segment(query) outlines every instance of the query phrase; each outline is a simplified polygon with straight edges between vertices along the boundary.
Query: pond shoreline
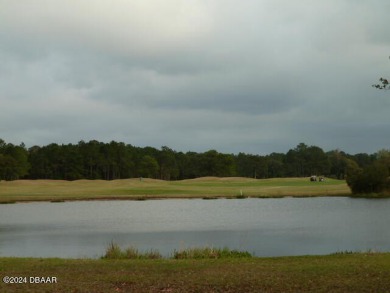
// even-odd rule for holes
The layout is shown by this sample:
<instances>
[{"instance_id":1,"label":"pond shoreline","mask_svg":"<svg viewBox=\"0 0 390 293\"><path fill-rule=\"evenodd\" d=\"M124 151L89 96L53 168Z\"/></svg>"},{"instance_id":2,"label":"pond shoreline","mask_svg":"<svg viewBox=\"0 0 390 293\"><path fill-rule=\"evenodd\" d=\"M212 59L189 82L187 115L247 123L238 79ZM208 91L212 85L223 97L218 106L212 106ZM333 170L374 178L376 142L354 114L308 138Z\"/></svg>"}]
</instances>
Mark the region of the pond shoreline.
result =
<instances>
[{"instance_id":1,"label":"pond shoreline","mask_svg":"<svg viewBox=\"0 0 390 293\"><path fill-rule=\"evenodd\" d=\"M159 200L173 200L177 199L188 200L200 199L204 200L239 199L243 200L246 199L274 199L297 198L322 198L326 197L333 198L341 197L345 198L366 199L386 199L390 198L390 195L374 194L365 195L357 194L359 195L345 194L336 194L328 195L294 195L272 196L248 196L244 197L236 196L212 196L208 197L202 196L184 196L138 196L119 196L93 197L71 198L49 199L38 199L40 198L32 199L4 200L0 197L0 205L5 204L28 203L50 202L51 203L77 202L84 201L88 202L93 201L136 201Z\"/></svg>"}]
</instances>

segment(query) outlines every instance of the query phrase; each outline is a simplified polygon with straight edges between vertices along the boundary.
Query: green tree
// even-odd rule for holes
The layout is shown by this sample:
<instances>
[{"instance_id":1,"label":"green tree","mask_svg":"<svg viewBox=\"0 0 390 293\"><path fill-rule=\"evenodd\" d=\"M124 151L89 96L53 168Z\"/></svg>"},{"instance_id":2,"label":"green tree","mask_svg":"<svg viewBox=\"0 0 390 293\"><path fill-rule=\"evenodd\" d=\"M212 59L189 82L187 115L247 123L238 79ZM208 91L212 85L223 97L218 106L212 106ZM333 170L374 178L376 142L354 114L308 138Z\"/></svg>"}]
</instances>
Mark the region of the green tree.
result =
<instances>
[{"instance_id":1,"label":"green tree","mask_svg":"<svg viewBox=\"0 0 390 293\"><path fill-rule=\"evenodd\" d=\"M287 173L285 161L286 161L286 154L274 152L266 156L267 166L267 173L266 177L269 178L285 177Z\"/></svg>"},{"instance_id":2,"label":"green tree","mask_svg":"<svg viewBox=\"0 0 390 293\"><path fill-rule=\"evenodd\" d=\"M178 168L176 160L175 151L164 145L158 155L158 161L160 169L160 179L165 180L177 179L179 175L179 168Z\"/></svg>"},{"instance_id":3,"label":"green tree","mask_svg":"<svg viewBox=\"0 0 390 293\"><path fill-rule=\"evenodd\" d=\"M346 170L345 168L346 181L352 192L354 192L355 189L354 186L357 186L360 174L364 171L363 170L354 160L350 159L347 158L346 161Z\"/></svg>"},{"instance_id":4,"label":"green tree","mask_svg":"<svg viewBox=\"0 0 390 293\"><path fill-rule=\"evenodd\" d=\"M286 175L289 176L300 177L314 175L321 175L319 174L327 175L330 169L330 165L328 157L322 149L316 146L308 146L303 143L299 143L297 147L288 151L286 155Z\"/></svg>"},{"instance_id":5,"label":"green tree","mask_svg":"<svg viewBox=\"0 0 390 293\"><path fill-rule=\"evenodd\" d=\"M378 89L385 90L386 90L390 89L390 85L388 79L386 78L381 77L379 80L379 83L371 85L376 88ZM390 55L389 58L390 60Z\"/></svg>"},{"instance_id":6,"label":"green tree","mask_svg":"<svg viewBox=\"0 0 390 293\"><path fill-rule=\"evenodd\" d=\"M4 140L0 139L0 179L9 180L14 180L22 178L27 175L30 168L30 165L28 161L28 153L23 143L19 146L16 146L10 143L6 144Z\"/></svg>"},{"instance_id":7,"label":"green tree","mask_svg":"<svg viewBox=\"0 0 390 293\"><path fill-rule=\"evenodd\" d=\"M352 180L347 181L353 193L358 194L380 193L388 190L389 186L389 171L387 166L381 162L375 162L358 172L353 176L352 175Z\"/></svg>"},{"instance_id":8,"label":"green tree","mask_svg":"<svg viewBox=\"0 0 390 293\"><path fill-rule=\"evenodd\" d=\"M30 168L31 167L28 161L28 153L23 143L19 146L13 146L11 145L9 150L8 151L8 155L9 155L15 160L16 164L16 175L15 179L23 178L23 177L27 175Z\"/></svg>"},{"instance_id":9,"label":"green tree","mask_svg":"<svg viewBox=\"0 0 390 293\"><path fill-rule=\"evenodd\" d=\"M287 176L292 177L299 177L308 176L306 169L306 160L305 158L308 147L305 143L300 143L293 149L291 149L287 152L286 157L286 168Z\"/></svg>"},{"instance_id":10,"label":"green tree","mask_svg":"<svg viewBox=\"0 0 390 293\"><path fill-rule=\"evenodd\" d=\"M175 155L177 165L178 175L178 179L182 180L183 179L194 178L190 176L192 175L193 169L194 166L190 164L190 159L188 153L186 154L182 152L177 152Z\"/></svg>"},{"instance_id":11,"label":"green tree","mask_svg":"<svg viewBox=\"0 0 390 293\"><path fill-rule=\"evenodd\" d=\"M382 89L386 90L390 89L389 81L385 78L381 78L379 79L380 83L379 84L375 84L372 86L378 89Z\"/></svg>"},{"instance_id":12,"label":"green tree","mask_svg":"<svg viewBox=\"0 0 390 293\"><path fill-rule=\"evenodd\" d=\"M235 158L237 171L237 176L256 178L268 178L268 164L266 158L258 155L252 155L243 153L239 153Z\"/></svg>"},{"instance_id":13,"label":"green tree","mask_svg":"<svg viewBox=\"0 0 390 293\"><path fill-rule=\"evenodd\" d=\"M111 165L110 172L111 170L110 179L116 179L125 178L129 177L132 173L134 166L131 155L128 149L124 143L118 143L112 140L109 145L107 145Z\"/></svg>"},{"instance_id":14,"label":"green tree","mask_svg":"<svg viewBox=\"0 0 390 293\"><path fill-rule=\"evenodd\" d=\"M0 154L0 180L13 180L17 179L17 170L16 172L17 165L16 161L12 157L8 155Z\"/></svg>"},{"instance_id":15,"label":"green tree","mask_svg":"<svg viewBox=\"0 0 390 293\"><path fill-rule=\"evenodd\" d=\"M376 156L372 154L371 155L369 154L363 153L359 153L349 157L352 159L356 162L357 162L360 167L363 168L371 164L376 160Z\"/></svg>"},{"instance_id":16,"label":"green tree","mask_svg":"<svg viewBox=\"0 0 390 293\"><path fill-rule=\"evenodd\" d=\"M385 149L381 149L383 150L379 150L376 154L376 157L378 161L382 162L384 164L389 168L389 173L390 171L390 150Z\"/></svg>"},{"instance_id":17,"label":"green tree","mask_svg":"<svg viewBox=\"0 0 390 293\"><path fill-rule=\"evenodd\" d=\"M152 178L157 178L159 170L159 166L157 160L153 157L149 155L145 155L142 159L139 166L138 173L139 171L139 176L143 177Z\"/></svg>"},{"instance_id":18,"label":"green tree","mask_svg":"<svg viewBox=\"0 0 390 293\"><path fill-rule=\"evenodd\" d=\"M102 155L100 152L100 144L97 140L92 140L87 143L81 141L78 143L79 151L83 159L83 173L86 179L101 179L102 173L101 168L100 170L101 163L103 159Z\"/></svg>"},{"instance_id":19,"label":"green tree","mask_svg":"<svg viewBox=\"0 0 390 293\"><path fill-rule=\"evenodd\" d=\"M31 164L31 168L29 172L29 178L34 179L45 179L50 178L50 174L51 172L49 167L50 163L48 157L45 153L45 149L41 147L37 146L33 146L28 150L29 154L29 163Z\"/></svg>"},{"instance_id":20,"label":"green tree","mask_svg":"<svg viewBox=\"0 0 390 293\"><path fill-rule=\"evenodd\" d=\"M75 180L83 178L83 161L77 145L67 144L69 145L62 145L60 148L61 163L60 167L61 173L61 179L68 180Z\"/></svg>"},{"instance_id":21,"label":"green tree","mask_svg":"<svg viewBox=\"0 0 390 293\"><path fill-rule=\"evenodd\" d=\"M320 147L315 146L311 146L306 149L306 152L304 157L306 162L306 175L310 176L310 175L314 174L319 175L325 175L329 174L330 167L330 163L329 162L328 157L325 153Z\"/></svg>"},{"instance_id":22,"label":"green tree","mask_svg":"<svg viewBox=\"0 0 390 293\"><path fill-rule=\"evenodd\" d=\"M199 161L199 172L201 177L206 176L213 176L226 177L235 175L235 164L234 160L233 155L223 154L219 153L215 150L210 150L206 152L197 156Z\"/></svg>"}]
</instances>

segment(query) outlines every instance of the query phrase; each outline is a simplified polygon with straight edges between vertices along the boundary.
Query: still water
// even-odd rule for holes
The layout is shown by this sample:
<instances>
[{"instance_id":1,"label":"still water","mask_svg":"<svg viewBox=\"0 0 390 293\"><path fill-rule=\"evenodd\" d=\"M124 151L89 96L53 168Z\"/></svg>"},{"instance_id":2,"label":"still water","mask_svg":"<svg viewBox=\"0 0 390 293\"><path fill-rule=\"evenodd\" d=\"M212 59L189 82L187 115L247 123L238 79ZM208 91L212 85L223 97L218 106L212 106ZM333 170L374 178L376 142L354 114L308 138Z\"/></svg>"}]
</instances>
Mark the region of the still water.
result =
<instances>
[{"instance_id":1,"label":"still water","mask_svg":"<svg viewBox=\"0 0 390 293\"><path fill-rule=\"evenodd\" d=\"M102 256L109 243L113 241L124 247L133 246L141 250L157 249L167 257L175 249L204 246L229 248L249 251L257 256L276 256L318 254L326 254L343 251L390 251L390 199L377 199L377 200L323 197L317 198L250 199L188 200L110 201L67 202L63 203L27 203L0 205L0 256L94 258Z\"/></svg>"}]
</instances>

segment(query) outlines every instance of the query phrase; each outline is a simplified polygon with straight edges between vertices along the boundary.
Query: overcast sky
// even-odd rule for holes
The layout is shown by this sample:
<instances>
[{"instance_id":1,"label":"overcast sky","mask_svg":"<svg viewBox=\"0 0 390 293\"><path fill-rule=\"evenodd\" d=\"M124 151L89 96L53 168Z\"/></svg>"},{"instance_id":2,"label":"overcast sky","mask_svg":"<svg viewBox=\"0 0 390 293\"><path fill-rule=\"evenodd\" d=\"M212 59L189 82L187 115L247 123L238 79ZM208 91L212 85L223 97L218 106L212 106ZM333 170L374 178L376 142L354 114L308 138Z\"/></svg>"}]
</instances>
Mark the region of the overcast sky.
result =
<instances>
[{"instance_id":1,"label":"overcast sky","mask_svg":"<svg viewBox=\"0 0 390 293\"><path fill-rule=\"evenodd\" d=\"M76 143L81 140L120 141L137 146L170 147L176 150L201 152L212 149L227 153L243 152L264 155L273 152L286 152L301 142L319 146L326 151L338 148L352 154L361 152L372 153L384 148L390 149L390 91L381 91L370 87L381 77L390 77L390 42L389 21L390 0L298 0L114 0L0 0L0 138L13 144L25 143L27 147L52 143Z\"/></svg>"}]
</instances>

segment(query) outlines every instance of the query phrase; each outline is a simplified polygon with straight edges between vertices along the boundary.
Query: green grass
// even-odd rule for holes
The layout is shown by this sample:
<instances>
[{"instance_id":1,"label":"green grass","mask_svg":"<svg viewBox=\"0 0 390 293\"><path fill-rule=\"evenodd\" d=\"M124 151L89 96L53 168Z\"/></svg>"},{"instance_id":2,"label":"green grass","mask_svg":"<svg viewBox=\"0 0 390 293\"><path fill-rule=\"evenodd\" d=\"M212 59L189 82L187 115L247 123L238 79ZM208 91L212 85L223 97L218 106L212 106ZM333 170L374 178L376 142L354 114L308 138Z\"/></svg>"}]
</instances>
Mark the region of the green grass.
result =
<instances>
[{"instance_id":1,"label":"green grass","mask_svg":"<svg viewBox=\"0 0 390 293\"><path fill-rule=\"evenodd\" d=\"M119 245L113 242L111 242L107 248L105 254L102 258L105 259L161 259L162 255L156 250L152 250L145 252L140 252L137 248L131 247L126 248L128 249L122 250Z\"/></svg>"},{"instance_id":2,"label":"green grass","mask_svg":"<svg viewBox=\"0 0 390 293\"><path fill-rule=\"evenodd\" d=\"M211 259L232 258L236 258L253 257L249 252L234 250L232 250L226 247L222 249L221 248L205 247L199 248L188 248L184 249L176 250L172 253L171 258L176 259ZM158 250L152 250L145 252L140 252L137 248L131 247L126 248L128 249L122 249L117 243L111 242L108 246L105 253L102 257L102 259L161 259L162 257Z\"/></svg>"},{"instance_id":3,"label":"green grass","mask_svg":"<svg viewBox=\"0 0 390 293\"><path fill-rule=\"evenodd\" d=\"M36 292L102 292L343 292L390 292L390 254L354 253L323 256L312 256L265 258L188 259L159 259L155 260L145 259L118 260L66 259L8 258L0 258L0 276L52 276L57 277L58 284L5 284L0 281L0 292L23 292L27 293Z\"/></svg>"},{"instance_id":4,"label":"green grass","mask_svg":"<svg viewBox=\"0 0 390 293\"><path fill-rule=\"evenodd\" d=\"M251 258L252 256L250 253L245 251L231 250L228 248L222 248L205 247L203 248L190 248L179 250L175 250L173 254L173 259L210 259L243 258Z\"/></svg>"},{"instance_id":5,"label":"green grass","mask_svg":"<svg viewBox=\"0 0 390 293\"><path fill-rule=\"evenodd\" d=\"M305 197L314 196L351 196L350 191L345 181L328 179L324 182L310 182L308 178L284 178L270 179L230 178L205 177L191 180L173 181L167 181L148 179L128 179L108 181L98 180L81 180L73 181L51 180L28 180L0 181L0 203L23 201L45 201L60 202L66 200L115 199L136 199L141 200L157 198L218 198L222 197L229 198L301 196Z\"/></svg>"}]
</instances>

